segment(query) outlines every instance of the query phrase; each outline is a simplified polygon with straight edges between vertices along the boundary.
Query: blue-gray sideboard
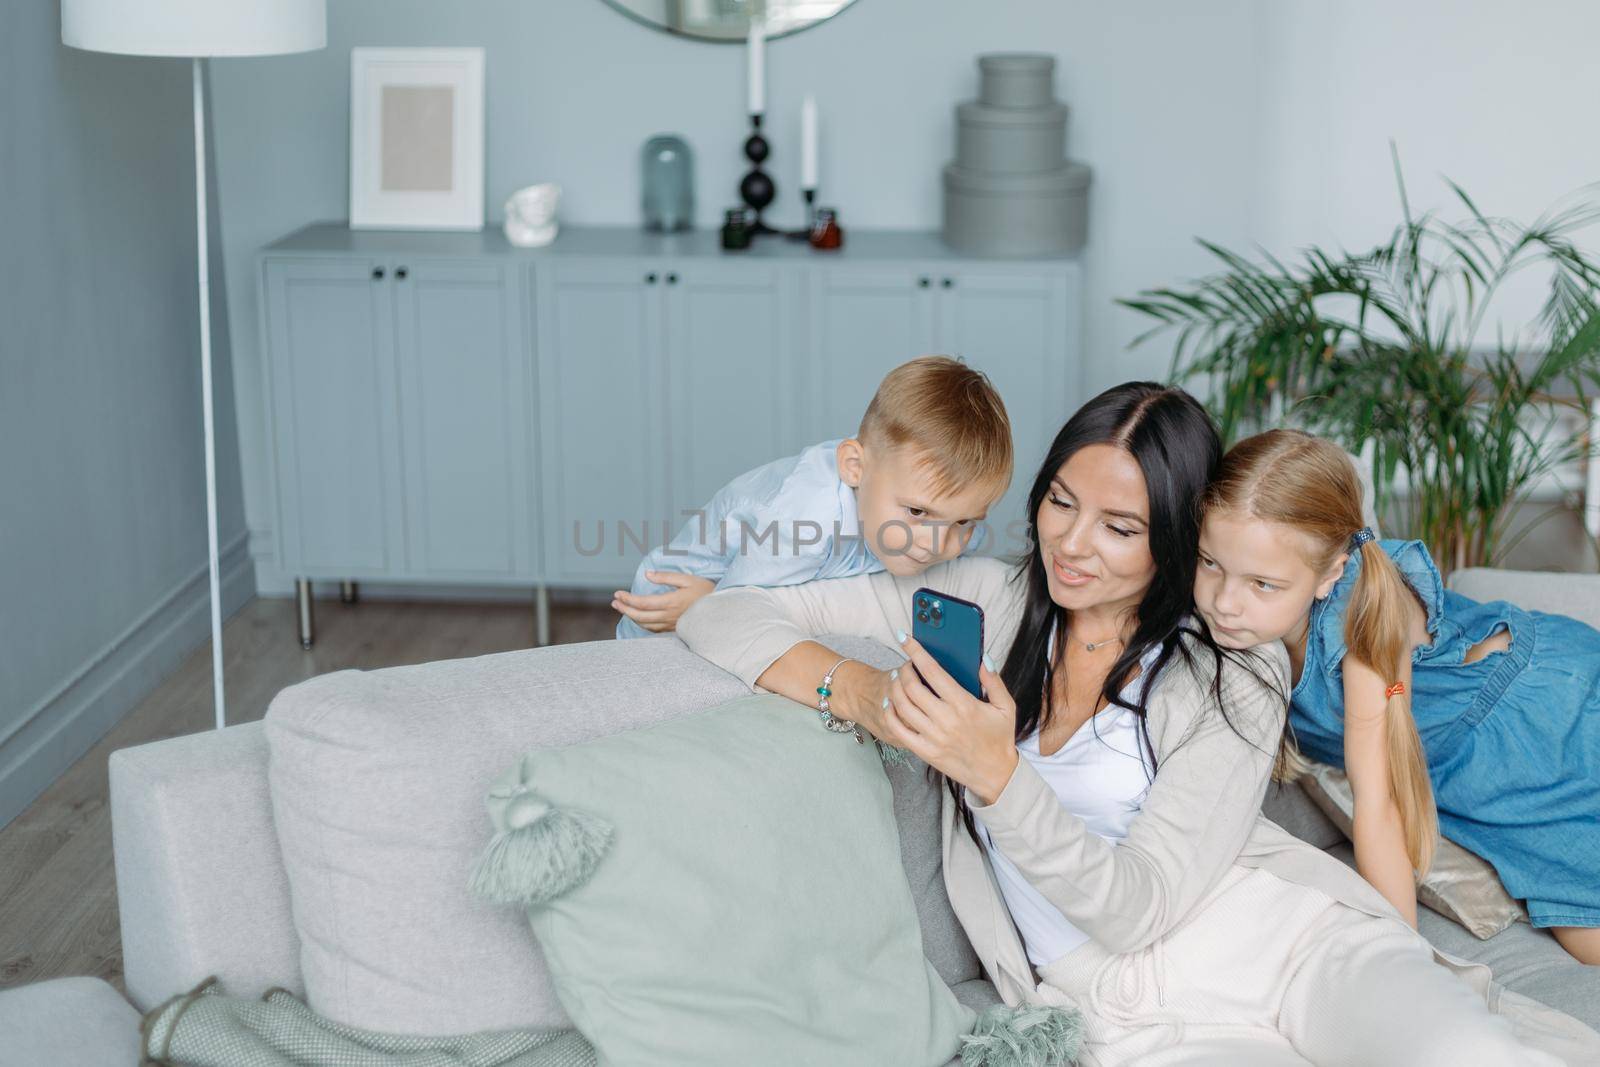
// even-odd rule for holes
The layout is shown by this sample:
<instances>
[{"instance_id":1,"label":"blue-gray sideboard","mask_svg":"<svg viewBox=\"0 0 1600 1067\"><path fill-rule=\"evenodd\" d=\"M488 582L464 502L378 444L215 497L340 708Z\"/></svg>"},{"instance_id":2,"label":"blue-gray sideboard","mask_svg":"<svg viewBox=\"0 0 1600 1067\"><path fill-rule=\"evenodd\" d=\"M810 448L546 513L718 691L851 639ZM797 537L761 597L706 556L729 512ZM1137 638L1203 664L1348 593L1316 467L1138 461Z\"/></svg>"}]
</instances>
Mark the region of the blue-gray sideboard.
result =
<instances>
[{"instance_id":1,"label":"blue-gray sideboard","mask_svg":"<svg viewBox=\"0 0 1600 1067\"><path fill-rule=\"evenodd\" d=\"M996 516L992 546L1007 549L1006 523L1019 518L1032 466L1081 396L1082 268L1075 259L977 260L954 254L932 232L852 231L840 252L818 253L801 243L769 238L749 252L723 253L712 231L660 236L625 227L569 227L546 249L516 249L496 230L467 233L352 231L340 222L310 225L268 246L259 255L261 338L277 566L300 578L303 641L310 643L309 581L321 580L625 588L645 547L660 543L732 476L818 440L852 434L880 376L909 357L935 351L962 356L996 382L1012 418L1020 472Z\"/></svg>"}]
</instances>

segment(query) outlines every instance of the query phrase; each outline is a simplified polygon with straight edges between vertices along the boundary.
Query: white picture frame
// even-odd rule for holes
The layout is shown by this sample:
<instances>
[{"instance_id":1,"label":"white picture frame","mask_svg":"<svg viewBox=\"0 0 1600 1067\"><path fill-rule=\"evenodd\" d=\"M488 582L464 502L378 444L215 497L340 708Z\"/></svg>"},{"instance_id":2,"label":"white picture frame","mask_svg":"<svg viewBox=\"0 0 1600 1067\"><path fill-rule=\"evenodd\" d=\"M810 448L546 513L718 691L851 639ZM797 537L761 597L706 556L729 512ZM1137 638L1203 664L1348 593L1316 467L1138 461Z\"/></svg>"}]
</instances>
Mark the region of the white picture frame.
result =
<instances>
[{"instance_id":1,"label":"white picture frame","mask_svg":"<svg viewBox=\"0 0 1600 1067\"><path fill-rule=\"evenodd\" d=\"M439 229L476 230L484 227L484 48L381 48L359 47L351 49L350 228L355 229Z\"/></svg>"}]
</instances>

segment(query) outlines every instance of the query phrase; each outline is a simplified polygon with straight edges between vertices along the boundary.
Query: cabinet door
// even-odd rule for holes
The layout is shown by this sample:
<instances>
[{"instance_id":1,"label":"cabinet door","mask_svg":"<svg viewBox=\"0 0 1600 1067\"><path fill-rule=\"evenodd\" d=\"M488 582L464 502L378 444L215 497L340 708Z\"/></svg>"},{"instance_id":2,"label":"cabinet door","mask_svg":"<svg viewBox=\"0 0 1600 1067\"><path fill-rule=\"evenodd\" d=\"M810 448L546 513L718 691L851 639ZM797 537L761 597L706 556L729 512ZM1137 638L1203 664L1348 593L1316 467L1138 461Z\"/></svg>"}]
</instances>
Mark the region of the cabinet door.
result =
<instances>
[{"instance_id":1,"label":"cabinet door","mask_svg":"<svg viewBox=\"0 0 1600 1067\"><path fill-rule=\"evenodd\" d=\"M405 456L407 556L411 572L433 578L534 578L535 541L530 525L530 384L511 267L491 263L397 260L395 274L395 330Z\"/></svg>"},{"instance_id":2,"label":"cabinet door","mask_svg":"<svg viewBox=\"0 0 1600 1067\"><path fill-rule=\"evenodd\" d=\"M645 280L659 268L632 263L558 263L536 272L541 457L547 578L555 581L628 587L643 543L658 543L670 517L667 498L668 454L663 416L665 384L659 357L660 284Z\"/></svg>"},{"instance_id":3,"label":"cabinet door","mask_svg":"<svg viewBox=\"0 0 1600 1067\"><path fill-rule=\"evenodd\" d=\"M363 259L345 260L271 259L264 264L264 360L270 408L268 418L277 472L280 565L294 574L319 577L378 578L404 570L398 409L391 329L392 290L387 277L374 277L381 264Z\"/></svg>"},{"instance_id":4,"label":"cabinet door","mask_svg":"<svg viewBox=\"0 0 1600 1067\"><path fill-rule=\"evenodd\" d=\"M938 303L938 345L942 351L960 357L989 376L1005 403L1012 424L1015 466L1011 489L990 515L991 549L1011 554L1025 547L1019 527L1011 525L1024 519L1027 494L1047 447L1079 402L1080 360L1075 331L1081 329L1080 316L1069 305L1070 286L1060 268L1035 272L953 271L946 267L935 274Z\"/></svg>"},{"instance_id":5,"label":"cabinet door","mask_svg":"<svg viewBox=\"0 0 1600 1067\"><path fill-rule=\"evenodd\" d=\"M667 395L666 422L672 460L670 513L681 525L684 511L701 508L721 486L742 472L800 450L800 398L792 353L799 326L797 310L803 274L793 266L770 264L669 265L664 277Z\"/></svg>"},{"instance_id":6,"label":"cabinet door","mask_svg":"<svg viewBox=\"0 0 1600 1067\"><path fill-rule=\"evenodd\" d=\"M811 389L811 441L854 435L880 380L891 368L934 349L933 311L934 299L930 276L910 265L871 268L835 265L818 269L813 277L811 356L808 378Z\"/></svg>"}]
</instances>

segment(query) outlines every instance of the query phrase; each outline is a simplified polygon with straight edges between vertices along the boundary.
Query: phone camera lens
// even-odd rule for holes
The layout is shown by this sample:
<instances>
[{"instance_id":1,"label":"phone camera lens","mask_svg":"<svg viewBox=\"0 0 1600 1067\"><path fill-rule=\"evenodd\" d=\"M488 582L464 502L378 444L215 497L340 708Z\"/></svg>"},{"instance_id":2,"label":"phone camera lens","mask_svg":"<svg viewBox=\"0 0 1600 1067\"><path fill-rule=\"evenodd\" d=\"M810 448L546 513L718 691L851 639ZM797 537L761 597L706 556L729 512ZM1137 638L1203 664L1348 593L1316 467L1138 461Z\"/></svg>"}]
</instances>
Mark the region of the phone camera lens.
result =
<instances>
[{"instance_id":1,"label":"phone camera lens","mask_svg":"<svg viewBox=\"0 0 1600 1067\"><path fill-rule=\"evenodd\" d=\"M930 614L933 621L937 623L942 619L942 611L938 606L934 606L931 610Z\"/></svg>"},{"instance_id":2,"label":"phone camera lens","mask_svg":"<svg viewBox=\"0 0 1600 1067\"><path fill-rule=\"evenodd\" d=\"M917 617L918 617L919 621L925 622L929 622L929 616L927 612L919 610Z\"/></svg>"}]
</instances>

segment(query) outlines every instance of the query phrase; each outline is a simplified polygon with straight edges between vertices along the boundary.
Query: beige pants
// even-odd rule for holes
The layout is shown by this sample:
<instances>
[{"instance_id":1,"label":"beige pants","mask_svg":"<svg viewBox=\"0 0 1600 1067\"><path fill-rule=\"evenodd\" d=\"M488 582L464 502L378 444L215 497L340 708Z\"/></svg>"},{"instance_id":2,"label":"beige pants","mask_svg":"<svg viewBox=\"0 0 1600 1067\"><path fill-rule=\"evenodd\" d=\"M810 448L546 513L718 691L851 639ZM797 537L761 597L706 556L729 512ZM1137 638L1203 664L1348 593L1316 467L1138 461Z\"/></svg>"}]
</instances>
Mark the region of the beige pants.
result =
<instances>
[{"instance_id":1,"label":"beige pants","mask_svg":"<svg viewBox=\"0 0 1600 1067\"><path fill-rule=\"evenodd\" d=\"M1342 904L1317 889L1286 882L1262 870L1234 866L1186 921L1152 946L1125 955L1110 955L1091 941L1043 969L1041 979L1075 999L1088 1021L1082 1067L1106 1067L1135 1062L1143 1067L1171 1064L1253 1067L1259 1065L1501 1067L1561 1064L1561 1058L1523 1046L1505 1018L1491 1013L1479 993L1435 960L1423 938L1397 918L1377 918Z\"/></svg>"}]
</instances>

